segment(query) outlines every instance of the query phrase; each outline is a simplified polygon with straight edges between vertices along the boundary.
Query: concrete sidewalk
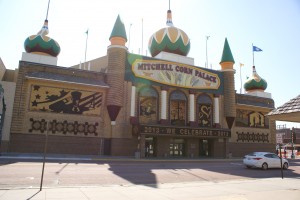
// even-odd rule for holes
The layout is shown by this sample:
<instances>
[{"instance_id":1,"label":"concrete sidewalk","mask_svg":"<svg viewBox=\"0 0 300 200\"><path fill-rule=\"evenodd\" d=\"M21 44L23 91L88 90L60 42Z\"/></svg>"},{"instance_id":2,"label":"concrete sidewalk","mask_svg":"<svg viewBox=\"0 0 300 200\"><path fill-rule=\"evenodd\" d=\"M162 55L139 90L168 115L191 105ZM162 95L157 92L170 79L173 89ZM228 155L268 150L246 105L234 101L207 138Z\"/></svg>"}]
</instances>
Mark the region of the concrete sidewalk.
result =
<instances>
[{"instance_id":1,"label":"concrete sidewalk","mask_svg":"<svg viewBox=\"0 0 300 200\"><path fill-rule=\"evenodd\" d=\"M216 182L198 182L163 184L154 187L150 185L113 185L109 186L79 187L69 187L43 188L41 192L38 188L0 190L0 200L74 200L141 200L139 199L148 200L194 200L198 199L217 200L260 200L264 200L272 198L272 200L281 200L285 199L292 200L300 200L300 179L293 179L287 178L283 179L277 178L271 178L269 179L228 181Z\"/></svg>"}]
</instances>

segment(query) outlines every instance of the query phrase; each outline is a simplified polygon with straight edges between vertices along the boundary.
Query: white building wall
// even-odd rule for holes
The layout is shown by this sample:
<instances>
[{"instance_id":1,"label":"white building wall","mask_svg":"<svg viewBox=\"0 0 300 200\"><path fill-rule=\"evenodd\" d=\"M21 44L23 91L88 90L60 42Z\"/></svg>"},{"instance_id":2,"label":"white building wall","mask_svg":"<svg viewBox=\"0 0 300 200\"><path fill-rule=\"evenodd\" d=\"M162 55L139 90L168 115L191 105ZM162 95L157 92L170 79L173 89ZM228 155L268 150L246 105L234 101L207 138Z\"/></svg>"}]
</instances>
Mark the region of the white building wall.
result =
<instances>
[{"instance_id":1,"label":"white building wall","mask_svg":"<svg viewBox=\"0 0 300 200\"><path fill-rule=\"evenodd\" d=\"M4 90L4 97L6 106L6 110L5 115L4 122L2 130L2 141L9 141L10 136L10 132L12 117L13 108L14 100L15 95L16 83L12 82L0 81ZM2 113L2 109L1 107L1 111ZM2 105L2 102L1 103Z\"/></svg>"}]
</instances>

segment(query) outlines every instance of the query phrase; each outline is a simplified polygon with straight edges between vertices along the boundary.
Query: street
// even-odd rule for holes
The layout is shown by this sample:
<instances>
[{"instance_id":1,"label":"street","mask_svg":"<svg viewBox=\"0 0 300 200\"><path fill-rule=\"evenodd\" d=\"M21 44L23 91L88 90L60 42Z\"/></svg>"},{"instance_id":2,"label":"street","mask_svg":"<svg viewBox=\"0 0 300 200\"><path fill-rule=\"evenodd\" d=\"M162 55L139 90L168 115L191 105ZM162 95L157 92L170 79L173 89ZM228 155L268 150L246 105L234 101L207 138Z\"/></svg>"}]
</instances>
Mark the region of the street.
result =
<instances>
[{"instance_id":1,"label":"street","mask_svg":"<svg viewBox=\"0 0 300 200\"><path fill-rule=\"evenodd\" d=\"M253 180L265 178L281 178L281 173L280 169L271 169L267 170L255 169L248 169L243 165L242 160L237 159L231 160L184 160L178 161L174 160L170 161L162 160L132 160L128 161L120 160L96 160L84 161L80 160L76 161L48 160L45 164L43 183L43 187L57 187L88 186L137 185L144 185L155 188L158 184L175 183L208 182L218 182L234 180ZM36 188L40 186L43 160L33 160L27 161L15 159L0 159L0 189L27 188ZM300 160L291 160L289 169L283 171L284 178L300 178Z\"/></svg>"}]
</instances>

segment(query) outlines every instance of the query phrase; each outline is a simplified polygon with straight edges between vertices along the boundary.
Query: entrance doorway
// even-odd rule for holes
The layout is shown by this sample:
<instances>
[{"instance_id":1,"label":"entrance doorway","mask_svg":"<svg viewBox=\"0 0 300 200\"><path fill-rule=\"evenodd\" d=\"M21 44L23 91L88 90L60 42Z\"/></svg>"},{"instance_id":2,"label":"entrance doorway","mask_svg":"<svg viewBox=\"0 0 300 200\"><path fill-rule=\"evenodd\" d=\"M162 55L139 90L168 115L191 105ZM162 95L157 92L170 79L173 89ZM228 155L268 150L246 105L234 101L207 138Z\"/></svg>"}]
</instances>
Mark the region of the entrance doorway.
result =
<instances>
[{"instance_id":1,"label":"entrance doorway","mask_svg":"<svg viewBox=\"0 0 300 200\"><path fill-rule=\"evenodd\" d=\"M156 155L156 138L154 137L145 137L145 157L155 157Z\"/></svg>"},{"instance_id":2,"label":"entrance doorway","mask_svg":"<svg viewBox=\"0 0 300 200\"><path fill-rule=\"evenodd\" d=\"M200 139L199 142L199 156L202 157L210 157L212 155L211 148L212 141L210 140L204 139Z\"/></svg>"},{"instance_id":3,"label":"entrance doorway","mask_svg":"<svg viewBox=\"0 0 300 200\"><path fill-rule=\"evenodd\" d=\"M185 143L184 139L173 139L171 143L170 144L170 149L169 147L170 152L170 156L179 157L181 157L185 155Z\"/></svg>"}]
</instances>

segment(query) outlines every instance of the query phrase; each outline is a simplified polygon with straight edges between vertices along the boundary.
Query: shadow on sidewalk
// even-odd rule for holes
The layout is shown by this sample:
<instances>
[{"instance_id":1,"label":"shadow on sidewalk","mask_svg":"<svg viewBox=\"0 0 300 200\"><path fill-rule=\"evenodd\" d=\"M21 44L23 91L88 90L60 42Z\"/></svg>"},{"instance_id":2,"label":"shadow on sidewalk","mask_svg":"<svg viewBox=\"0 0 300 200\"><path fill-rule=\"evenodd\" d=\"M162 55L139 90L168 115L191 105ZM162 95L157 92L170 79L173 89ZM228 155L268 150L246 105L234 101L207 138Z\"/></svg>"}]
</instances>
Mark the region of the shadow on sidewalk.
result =
<instances>
[{"instance_id":1,"label":"shadow on sidewalk","mask_svg":"<svg viewBox=\"0 0 300 200\"><path fill-rule=\"evenodd\" d=\"M30 200L34 197L40 192L42 192L40 190L38 191L30 197L27 199L25 200Z\"/></svg>"}]
</instances>

